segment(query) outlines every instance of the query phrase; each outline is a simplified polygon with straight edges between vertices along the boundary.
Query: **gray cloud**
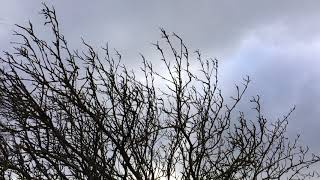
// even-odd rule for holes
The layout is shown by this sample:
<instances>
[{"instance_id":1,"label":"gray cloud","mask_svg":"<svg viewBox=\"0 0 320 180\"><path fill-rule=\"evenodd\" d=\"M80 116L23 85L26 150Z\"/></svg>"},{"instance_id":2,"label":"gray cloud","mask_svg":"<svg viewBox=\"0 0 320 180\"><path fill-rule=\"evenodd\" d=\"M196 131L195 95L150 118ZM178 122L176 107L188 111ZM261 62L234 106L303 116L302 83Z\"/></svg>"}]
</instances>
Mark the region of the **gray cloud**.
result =
<instances>
[{"instance_id":1,"label":"gray cloud","mask_svg":"<svg viewBox=\"0 0 320 180\"><path fill-rule=\"evenodd\" d=\"M318 83L320 76L319 63L320 34L319 11L320 1L279 0L259 1L253 0L241 1L223 0L225 1L211 0L193 1L189 0L135 1L116 0L112 1L67 1L61 0L51 1L47 0L48 5L54 5L61 23L62 29L72 47L79 48L81 36L97 47L107 42L113 47L123 53L126 64L137 64L139 51L150 57L154 57L154 51L150 44L160 38L158 27L163 27L167 30L180 34L192 50L199 49L203 51L204 55L221 59L221 77L227 88L247 74L254 80L247 95L262 94L264 110L272 118L282 115L293 105L297 105L297 111L293 114L290 129L290 133L300 132L303 136L303 140L315 149L320 150L320 145L317 144L316 139L320 134L317 128L320 126L319 115L320 87ZM0 45L2 50L9 48L8 42L12 40L11 32L14 28L13 24L26 24L29 19L38 27L38 32L45 37L47 32L42 30L43 21L38 13L42 7L40 1L3 0L0 9ZM158 60L153 60L156 64Z\"/></svg>"}]
</instances>

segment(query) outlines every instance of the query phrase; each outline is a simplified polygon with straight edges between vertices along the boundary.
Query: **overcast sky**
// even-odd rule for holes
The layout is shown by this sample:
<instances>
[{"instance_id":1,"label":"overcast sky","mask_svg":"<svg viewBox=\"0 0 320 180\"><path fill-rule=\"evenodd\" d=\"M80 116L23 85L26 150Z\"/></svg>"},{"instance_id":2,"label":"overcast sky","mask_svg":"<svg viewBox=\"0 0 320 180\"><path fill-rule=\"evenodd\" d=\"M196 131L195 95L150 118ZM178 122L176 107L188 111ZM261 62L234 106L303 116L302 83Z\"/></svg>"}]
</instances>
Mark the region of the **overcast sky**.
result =
<instances>
[{"instance_id":1,"label":"overcast sky","mask_svg":"<svg viewBox=\"0 0 320 180\"><path fill-rule=\"evenodd\" d=\"M54 5L60 20L62 31L73 48L80 48L81 37L98 48L108 42L110 46L119 50L122 54L126 63L132 65L142 62L137 53L143 53L150 57L153 62L157 63L160 59L152 59L154 48L149 44L160 39L159 27L163 27L169 32L174 32L180 35L191 50L200 49L205 56L220 59L220 76L226 87L238 82L246 75L251 76L252 82L247 93L248 97L258 94L262 97L263 110L269 118L282 117L294 104L298 109L293 113L289 126L289 134L301 133L304 144L309 145L315 151L320 152L320 144L318 143L320 122L320 20L320 1L283 0L267 0L263 1L251 0L243 1L233 0L199 0L195 1L187 0L126 0L99 0L80 0L74 1L57 0L53 1L45 1L49 6ZM37 30L41 35L43 20L39 13L42 7L41 1L35 0L30 1L22 0L1 0L0 11L0 51L9 49L9 42L13 40L12 32L15 28L13 24L26 25L29 19ZM244 104L247 108L249 104Z\"/></svg>"}]
</instances>

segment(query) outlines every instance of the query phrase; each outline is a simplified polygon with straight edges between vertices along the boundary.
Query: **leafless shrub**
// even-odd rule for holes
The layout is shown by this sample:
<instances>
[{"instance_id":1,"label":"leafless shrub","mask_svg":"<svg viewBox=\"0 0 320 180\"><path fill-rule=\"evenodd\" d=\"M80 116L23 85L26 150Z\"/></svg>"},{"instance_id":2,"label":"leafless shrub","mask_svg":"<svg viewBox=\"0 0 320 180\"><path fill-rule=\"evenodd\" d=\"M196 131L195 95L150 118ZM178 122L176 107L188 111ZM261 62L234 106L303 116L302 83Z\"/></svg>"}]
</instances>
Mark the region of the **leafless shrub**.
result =
<instances>
[{"instance_id":1,"label":"leafless shrub","mask_svg":"<svg viewBox=\"0 0 320 180\"><path fill-rule=\"evenodd\" d=\"M162 59L167 75L160 73L142 56L142 71L144 75L144 81L137 80L136 76L120 63L121 56L117 51L110 53L108 47L103 48L104 54L102 58L92 46L83 41L85 51L71 51L66 40L59 30L59 24L54 10L44 6L42 13L46 20L45 25L50 27L54 36L53 41L49 42L39 39L31 23L27 27L19 26L19 30L14 34L20 38L19 43L14 43L15 53L6 52L0 60L3 66L0 71L0 170L2 179L169 179L300 179L317 174L306 171L309 167L319 161L319 157L308 152L308 148L299 146L298 139L290 140L285 135L289 116L293 109L283 118L271 124L261 113L259 95L251 100L257 118L249 121L242 112L233 112L248 87L249 77L244 79L242 86L236 86L236 93L231 104L226 104L218 85L218 61L214 59L204 60L199 51L195 52L196 59L190 57L189 51L180 37L175 34L169 35L162 29L163 41L154 45ZM196 64L201 68L197 74L191 71L191 63ZM165 84L166 88L158 89L157 84Z\"/></svg>"}]
</instances>

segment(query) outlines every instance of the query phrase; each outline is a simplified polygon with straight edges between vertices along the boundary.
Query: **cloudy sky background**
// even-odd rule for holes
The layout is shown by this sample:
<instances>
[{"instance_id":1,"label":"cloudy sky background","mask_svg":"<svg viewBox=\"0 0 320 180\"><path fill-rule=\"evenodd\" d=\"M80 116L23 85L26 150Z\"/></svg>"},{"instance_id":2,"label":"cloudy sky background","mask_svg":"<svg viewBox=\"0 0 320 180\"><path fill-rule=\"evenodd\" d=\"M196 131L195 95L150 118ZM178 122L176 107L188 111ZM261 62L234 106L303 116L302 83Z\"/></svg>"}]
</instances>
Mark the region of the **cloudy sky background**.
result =
<instances>
[{"instance_id":1,"label":"cloudy sky background","mask_svg":"<svg viewBox=\"0 0 320 180\"><path fill-rule=\"evenodd\" d=\"M160 59L153 59L155 51L151 43L160 40L160 34L159 27L163 27L169 32L174 32L180 35L191 50L200 49L205 57L218 58L220 63L220 76L224 87L231 87L235 83L239 83L244 75L249 75L252 80L243 106L248 108L249 97L258 94L262 97L263 109L268 118L274 119L283 115L295 104L298 109L292 114L289 126L289 134L301 133L304 144L309 145L314 152L320 152L320 144L318 140L320 136L320 82L320 1L278 0L259 1L255 0L244 0L240 1L232 0L200 0L196 1L186 0L163 0L159 1L143 0L128 1L120 0L89 1L81 0L74 1L56 0L54 1L45 1L49 6L54 5L60 20L60 26L71 47L80 49L81 37L97 47L103 46L107 42L122 53L125 63L133 67L141 62L138 54L142 53L154 63L158 63ZM14 24L27 25L28 19L33 22L35 29L45 37L46 33L42 29L43 19L39 14L42 7L41 1L9 0L1 0L0 11L0 50L7 50L12 46L8 43L15 39L12 35Z\"/></svg>"}]
</instances>

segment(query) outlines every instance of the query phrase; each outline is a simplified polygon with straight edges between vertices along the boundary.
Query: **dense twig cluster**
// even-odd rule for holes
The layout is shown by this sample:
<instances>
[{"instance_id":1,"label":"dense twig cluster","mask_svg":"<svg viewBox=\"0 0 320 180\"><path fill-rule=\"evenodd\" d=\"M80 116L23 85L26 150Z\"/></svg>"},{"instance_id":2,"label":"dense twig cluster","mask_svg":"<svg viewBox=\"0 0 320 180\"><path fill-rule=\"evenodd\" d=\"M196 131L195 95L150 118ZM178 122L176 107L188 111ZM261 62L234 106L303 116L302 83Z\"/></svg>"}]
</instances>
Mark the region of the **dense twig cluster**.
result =
<instances>
[{"instance_id":1,"label":"dense twig cluster","mask_svg":"<svg viewBox=\"0 0 320 180\"><path fill-rule=\"evenodd\" d=\"M247 120L243 113L237 114L235 109L248 87L249 78L245 78L241 87L236 86L236 95L232 97L232 104L226 103L218 86L218 63L215 59L204 60L198 50L195 54L196 58L192 62L187 48L181 38L177 34L169 35L161 29L164 42L154 44L165 66L166 73L158 73L143 55L142 69L144 80L140 80L124 66L120 64L121 56L116 50L116 55L111 55L108 47L103 48L105 54L102 58L90 45L83 41L86 51L72 51L61 33L54 9L45 6L42 13L46 19L45 26L51 27L54 37L52 43L39 39L30 23L28 27L18 26L21 31L14 33L22 40L15 44L15 53L6 52L0 60L3 65L0 71L0 174L3 179L160 179L258 179L303 178L307 175L315 175L304 171L310 166L319 161L319 157L308 153L308 148L298 146L298 138L292 141L285 136L288 118L293 109L282 119L270 124L262 114L258 95L252 99L257 116L255 120ZM191 69L191 64L197 64L201 71L195 73ZM157 84L165 84L166 88L157 89Z\"/></svg>"}]
</instances>

